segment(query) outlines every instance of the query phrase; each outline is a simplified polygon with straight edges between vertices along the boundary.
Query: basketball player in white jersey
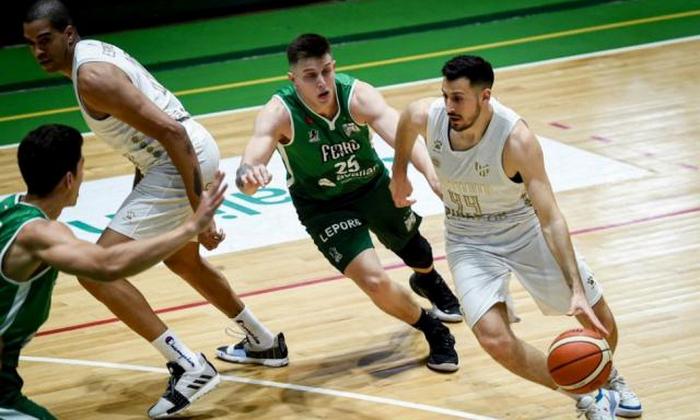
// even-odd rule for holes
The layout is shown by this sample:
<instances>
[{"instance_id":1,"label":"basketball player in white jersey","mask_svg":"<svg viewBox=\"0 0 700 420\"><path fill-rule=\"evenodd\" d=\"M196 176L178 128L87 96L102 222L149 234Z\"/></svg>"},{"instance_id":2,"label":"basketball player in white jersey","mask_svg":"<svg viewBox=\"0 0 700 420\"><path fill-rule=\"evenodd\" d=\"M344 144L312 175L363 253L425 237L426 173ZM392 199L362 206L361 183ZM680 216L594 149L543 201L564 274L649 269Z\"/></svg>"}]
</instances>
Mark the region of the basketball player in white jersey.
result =
<instances>
[{"instance_id":1,"label":"basketball player in white jersey","mask_svg":"<svg viewBox=\"0 0 700 420\"><path fill-rule=\"evenodd\" d=\"M513 373L554 390L559 389L548 373L545 354L515 336L509 324L516 320L507 284L513 272L545 314L564 314L576 316L582 325L595 329L605 335L613 351L617 344L617 331L614 318L590 269L575 253L564 217L558 207L545 170L542 151L537 139L519 115L492 97L493 71L489 63L477 56L457 56L443 66L442 98L429 98L413 102L401 116L397 133L391 190L396 206L411 205L412 186L407 177L407 163L417 136L423 135L440 181L445 209L446 245L447 257L465 318L482 347L498 362ZM606 387L590 395L580 396L566 394L577 400L576 409L588 419L614 419L616 415L637 418L642 412L640 401L614 367Z\"/></svg>"},{"instance_id":2,"label":"basketball player in white jersey","mask_svg":"<svg viewBox=\"0 0 700 420\"><path fill-rule=\"evenodd\" d=\"M198 204L203 189L213 178L219 166L219 151L213 138L203 127L192 119L181 103L135 60L116 46L92 40L81 40L64 5L57 0L42 0L33 4L25 17L24 35L36 60L47 72L59 72L72 80L84 120L96 135L134 163L136 170L135 186L99 239L98 244L106 246L149 237L171 230L183 223ZM141 293L125 279L109 283L98 283L80 279L82 285L134 331L150 342L168 361L172 377L164 396L148 411L151 417L163 417L176 414L198 397L199 387L189 385L195 380L206 384L217 372L209 368L202 370L203 358L193 352L158 318ZM278 366L287 365L287 351L282 334L274 335L259 322L233 291L225 277L198 254L200 243L208 249L214 249L225 237L212 223L210 229L164 261L167 267L190 284L203 296L239 326L246 338L230 352L230 361Z\"/></svg>"}]
</instances>

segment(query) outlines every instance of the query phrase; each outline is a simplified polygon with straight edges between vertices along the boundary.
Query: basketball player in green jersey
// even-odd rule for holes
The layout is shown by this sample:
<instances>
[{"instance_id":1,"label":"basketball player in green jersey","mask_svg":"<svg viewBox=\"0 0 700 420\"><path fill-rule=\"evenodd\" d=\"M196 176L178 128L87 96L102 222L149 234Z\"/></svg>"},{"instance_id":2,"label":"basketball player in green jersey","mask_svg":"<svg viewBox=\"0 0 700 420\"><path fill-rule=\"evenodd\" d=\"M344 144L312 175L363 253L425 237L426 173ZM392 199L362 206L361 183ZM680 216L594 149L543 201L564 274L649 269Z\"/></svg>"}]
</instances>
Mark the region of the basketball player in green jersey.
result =
<instances>
[{"instance_id":1,"label":"basketball player in green jersey","mask_svg":"<svg viewBox=\"0 0 700 420\"><path fill-rule=\"evenodd\" d=\"M88 276L96 281L110 281L138 273L154 265L178 250L192 238L209 227L216 209L221 204L226 187L222 184L223 174L218 172L212 187L203 194L197 210L186 223L171 231L148 239L132 241L106 248L77 239L66 225L56 221L64 208L75 205L83 176L82 137L76 129L60 125L46 125L38 128L27 135L18 148L19 167L28 190L26 195L11 195L0 202L0 419L20 418L55 419L51 413L22 394L23 381L17 371L21 348L30 340L48 317L53 287L59 270L71 274ZM199 388L197 398L215 387L221 380L212 365L200 354L203 369L186 385Z\"/></svg>"},{"instance_id":2,"label":"basketball player in green jersey","mask_svg":"<svg viewBox=\"0 0 700 420\"><path fill-rule=\"evenodd\" d=\"M427 367L440 371L454 371L458 369L458 356L454 349L454 339L447 328L435 318L458 323L461 319L458 301L434 268L431 246L418 231L421 218L409 208L400 209L394 206L388 187L389 179L386 168L372 147L370 127L391 145L394 139L398 118L398 112L388 106L381 95L374 87L346 75L336 74L329 42L320 35L306 34L298 37L287 48L291 85L279 90L257 115L253 137L246 148L235 182L243 193L252 194L272 179L266 167L275 149L280 153L287 169L287 179L291 196L301 222L327 260L337 269L355 282L380 309L422 331L431 347ZM427 297L433 304L433 317L419 306L405 288L391 280L383 269L371 242L369 230L373 231L382 243L397 254L414 272L410 280L411 287L420 295ZM416 147L413 154L413 164L431 180L436 179L425 148ZM219 348L216 355L225 360L238 349L233 346ZM438 183L432 181L433 188L439 191Z\"/></svg>"}]
</instances>

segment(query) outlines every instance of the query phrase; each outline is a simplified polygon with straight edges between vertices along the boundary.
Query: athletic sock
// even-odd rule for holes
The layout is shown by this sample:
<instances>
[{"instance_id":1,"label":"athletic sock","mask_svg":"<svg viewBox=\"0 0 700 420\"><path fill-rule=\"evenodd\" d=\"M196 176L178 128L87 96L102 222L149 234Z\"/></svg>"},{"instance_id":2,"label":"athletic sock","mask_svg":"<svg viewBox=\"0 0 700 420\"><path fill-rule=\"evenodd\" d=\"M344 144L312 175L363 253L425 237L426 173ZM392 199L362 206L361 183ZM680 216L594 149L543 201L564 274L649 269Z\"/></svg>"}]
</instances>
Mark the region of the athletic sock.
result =
<instances>
[{"instance_id":1,"label":"athletic sock","mask_svg":"<svg viewBox=\"0 0 700 420\"><path fill-rule=\"evenodd\" d=\"M188 370L196 369L200 367L199 356L193 352L183 343L180 340L175 333L168 329L160 336L150 343L170 362L175 362L180 365L183 369Z\"/></svg>"},{"instance_id":2,"label":"athletic sock","mask_svg":"<svg viewBox=\"0 0 700 420\"><path fill-rule=\"evenodd\" d=\"M252 312L246 306L237 316L232 319L248 338L249 343L255 347L262 349L266 349L271 348L274 343L274 337L270 331L261 323L257 319Z\"/></svg>"},{"instance_id":3,"label":"athletic sock","mask_svg":"<svg viewBox=\"0 0 700 420\"><path fill-rule=\"evenodd\" d=\"M421 314L417 322L411 325L415 328L421 331L427 335L431 333L436 327L436 323L439 327L443 325L435 318L431 315L423 308L421 308Z\"/></svg>"}]
</instances>

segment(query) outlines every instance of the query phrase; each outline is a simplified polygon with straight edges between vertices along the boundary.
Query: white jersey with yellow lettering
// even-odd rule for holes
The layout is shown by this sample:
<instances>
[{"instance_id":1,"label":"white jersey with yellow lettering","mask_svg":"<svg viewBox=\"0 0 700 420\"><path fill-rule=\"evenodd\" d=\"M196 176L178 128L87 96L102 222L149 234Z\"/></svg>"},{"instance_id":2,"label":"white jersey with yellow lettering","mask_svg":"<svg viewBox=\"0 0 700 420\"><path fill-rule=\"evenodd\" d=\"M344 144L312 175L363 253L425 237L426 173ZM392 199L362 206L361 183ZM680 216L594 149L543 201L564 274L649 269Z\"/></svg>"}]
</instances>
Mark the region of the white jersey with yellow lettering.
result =
<instances>
[{"instance_id":1,"label":"white jersey with yellow lettering","mask_svg":"<svg viewBox=\"0 0 700 420\"><path fill-rule=\"evenodd\" d=\"M80 66L90 62L105 62L116 66L128 76L134 86L140 91L160 109L173 119L181 122L187 120L190 116L176 97L159 83L144 67L125 52L116 46L95 40L82 40L75 45L72 75L74 90L83 116L87 124L97 137L104 141L126 157L144 174L153 166L166 162L170 160L163 146L156 140L145 135L129 125L111 116L103 119L95 119L85 108L78 93L77 77Z\"/></svg>"},{"instance_id":2,"label":"white jersey with yellow lettering","mask_svg":"<svg viewBox=\"0 0 700 420\"><path fill-rule=\"evenodd\" d=\"M511 321L517 321L509 288L510 277L512 272L534 299L544 314L564 314L569 310L571 290L543 235L539 222L521 180L514 181L505 174L502 163L504 146L521 117L492 97L490 101L493 111L493 116L484 134L476 145L465 151L453 151L450 141L449 119L442 99L436 100L429 108L426 138L427 147L441 184L445 209L446 249L448 262L467 323L473 327L486 312L497 303L504 303ZM593 306L602 296L602 291L584 260L577 256L577 262L588 301Z\"/></svg>"}]
</instances>

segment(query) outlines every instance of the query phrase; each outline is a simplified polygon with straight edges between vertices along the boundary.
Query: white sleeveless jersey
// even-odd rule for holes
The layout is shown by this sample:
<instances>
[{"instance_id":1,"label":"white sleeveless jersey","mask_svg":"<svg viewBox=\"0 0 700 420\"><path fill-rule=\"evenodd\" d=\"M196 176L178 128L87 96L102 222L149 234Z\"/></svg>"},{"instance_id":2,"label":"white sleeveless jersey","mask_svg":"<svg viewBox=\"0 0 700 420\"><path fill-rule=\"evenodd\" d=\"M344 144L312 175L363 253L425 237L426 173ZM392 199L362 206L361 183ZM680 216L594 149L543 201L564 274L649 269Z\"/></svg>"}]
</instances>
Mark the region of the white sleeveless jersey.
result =
<instances>
[{"instance_id":1,"label":"white sleeveless jersey","mask_svg":"<svg viewBox=\"0 0 700 420\"><path fill-rule=\"evenodd\" d=\"M152 166L171 161L168 154L161 144L156 140L147 136L125 123L111 116L100 120L91 117L83 105L77 89L77 76L79 67L84 63L93 62L105 62L115 65L127 75L134 86L138 89L158 107L172 118L179 121L186 120L190 116L177 98L160 84L143 66L118 47L95 40L82 40L75 46L72 77L75 93L83 116L87 124L96 135L130 160L144 175Z\"/></svg>"},{"instance_id":2,"label":"white sleeveless jersey","mask_svg":"<svg viewBox=\"0 0 700 420\"><path fill-rule=\"evenodd\" d=\"M449 139L449 121L443 100L439 99L430 105L427 126L427 147L442 187L445 210L445 226L448 234L471 235L483 236L505 231L515 224L535 219L534 212L523 184L514 182L506 176L502 164L503 147L511 132L521 117L492 97L490 101L493 109L493 115L488 127L480 141L470 149L465 151L453 151Z\"/></svg>"}]
</instances>

